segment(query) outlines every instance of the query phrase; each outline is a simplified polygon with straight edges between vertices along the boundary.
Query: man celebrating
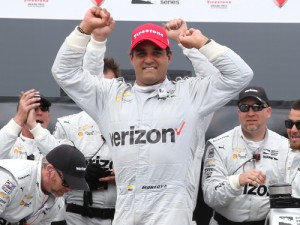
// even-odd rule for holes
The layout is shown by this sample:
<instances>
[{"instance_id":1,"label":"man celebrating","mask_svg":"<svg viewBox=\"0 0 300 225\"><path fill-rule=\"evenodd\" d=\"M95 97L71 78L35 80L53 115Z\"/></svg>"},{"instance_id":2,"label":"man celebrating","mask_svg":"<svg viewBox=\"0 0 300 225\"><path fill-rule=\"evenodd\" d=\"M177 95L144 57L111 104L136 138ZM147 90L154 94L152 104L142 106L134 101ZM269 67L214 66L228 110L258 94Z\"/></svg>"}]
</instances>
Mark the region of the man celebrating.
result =
<instances>
[{"instance_id":1,"label":"man celebrating","mask_svg":"<svg viewBox=\"0 0 300 225\"><path fill-rule=\"evenodd\" d=\"M142 224L157 224L188 225L192 224L193 197L195 189L193 166L193 159L198 143L198 136L202 134L202 122L206 116L217 110L225 104L251 81L253 74L249 67L238 55L228 48L210 40L198 30L190 29L180 35L180 43L187 48L196 48L204 57L198 59L195 68L206 67L215 67L216 71L207 78L190 78L172 82L167 79L167 70L172 58L172 54L166 32L162 27L151 23L145 24L136 28L132 33L130 52L130 59L135 71L136 83L132 86L120 80L99 79L89 75L89 71L81 67L87 44L90 40L90 35L95 29L102 33L103 39L98 41L95 45L95 59L98 54L99 60L104 57L106 39L114 28L114 21L109 12L105 9L94 7L87 12L82 22L67 38L60 50L54 63L52 70L54 77L58 83L72 99L96 121L101 131L111 148L118 192L115 215L113 224L123 225Z\"/></svg>"},{"instance_id":2,"label":"man celebrating","mask_svg":"<svg viewBox=\"0 0 300 225\"><path fill-rule=\"evenodd\" d=\"M60 145L49 152L41 161L37 161L18 159L6 159L0 161L0 216L11 223L30 224L50 224L53 219L63 206L63 198L59 198L65 193L75 190L89 190L88 186L85 180L85 170L86 168L85 159L82 153L74 147L69 145Z\"/></svg>"}]
</instances>

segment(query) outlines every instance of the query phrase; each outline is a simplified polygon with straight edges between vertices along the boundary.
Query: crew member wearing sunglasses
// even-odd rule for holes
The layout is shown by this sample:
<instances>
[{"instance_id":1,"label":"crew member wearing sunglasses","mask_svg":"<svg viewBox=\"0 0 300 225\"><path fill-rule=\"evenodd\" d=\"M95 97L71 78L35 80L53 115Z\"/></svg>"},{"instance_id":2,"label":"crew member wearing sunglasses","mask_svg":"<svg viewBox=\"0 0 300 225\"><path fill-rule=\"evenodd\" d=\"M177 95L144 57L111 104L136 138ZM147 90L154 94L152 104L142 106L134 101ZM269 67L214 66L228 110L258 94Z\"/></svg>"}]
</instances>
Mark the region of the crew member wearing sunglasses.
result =
<instances>
[{"instance_id":1,"label":"crew member wearing sunglasses","mask_svg":"<svg viewBox=\"0 0 300 225\"><path fill-rule=\"evenodd\" d=\"M240 125L215 138L208 140L205 151L202 185L204 200L210 207L214 209L214 215L210 224L229 225L245 224L264 225L269 209L269 200L268 185L284 181L284 166L288 151L288 139L272 131L267 128L267 123L271 115L272 109L264 89L260 87L248 87L239 93L237 112Z\"/></svg>"},{"instance_id":2,"label":"crew member wearing sunglasses","mask_svg":"<svg viewBox=\"0 0 300 225\"><path fill-rule=\"evenodd\" d=\"M300 174L299 170L300 164L300 113L300 99L298 99L292 104L291 109L289 113L288 118L285 122L285 126L287 130L287 134L289 139L290 147L290 151L287 163L287 169L286 182L291 183L292 185L292 196L298 198L300 198Z\"/></svg>"},{"instance_id":3,"label":"crew member wearing sunglasses","mask_svg":"<svg viewBox=\"0 0 300 225\"><path fill-rule=\"evenodd\" d=\"M50 112L51 102L37 91L33 89L20 93L20 95L16 114L3 129L4 136L0 141L2 147L0 155L0 158L18 158L32 160L41 160L43 156L50 151L40 147L41 142L62 144L69 144L70 142L66 140L58 140L49 133L48 128L50 121Z\"/></svg>"}]
</instances>

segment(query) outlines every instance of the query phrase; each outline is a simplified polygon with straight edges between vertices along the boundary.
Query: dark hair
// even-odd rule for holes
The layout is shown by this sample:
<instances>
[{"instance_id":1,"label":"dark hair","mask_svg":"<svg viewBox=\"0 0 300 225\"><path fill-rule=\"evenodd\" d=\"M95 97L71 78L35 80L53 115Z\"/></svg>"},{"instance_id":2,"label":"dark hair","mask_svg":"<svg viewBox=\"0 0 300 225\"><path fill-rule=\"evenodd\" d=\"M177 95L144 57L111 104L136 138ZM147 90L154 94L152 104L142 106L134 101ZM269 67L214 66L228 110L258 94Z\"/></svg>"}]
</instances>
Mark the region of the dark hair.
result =
<instances>
[{"instance_id":1,"label":"dark hair","mask_svg":"<svg viewBox=\"0 0 300 225\"><path fill-rule=\"evenodd\" d=\"M114 75L115 73L115 78L118 78L120 76L121 72L119 66L119 65L113 58L109 57L105 57L104 60L104 74L109 70L113 71Z\"/></svg>"},{"instance_id":2,"label":"dark hair","mask_svg":"<svg viewBox=\"0 0 300 225\"><path fill-rule=\"evenodd\" d=\"M291 109L298 110L300 110L300 99L296 100L296 101L292 103Z\"/></svg>"}]
</instances>

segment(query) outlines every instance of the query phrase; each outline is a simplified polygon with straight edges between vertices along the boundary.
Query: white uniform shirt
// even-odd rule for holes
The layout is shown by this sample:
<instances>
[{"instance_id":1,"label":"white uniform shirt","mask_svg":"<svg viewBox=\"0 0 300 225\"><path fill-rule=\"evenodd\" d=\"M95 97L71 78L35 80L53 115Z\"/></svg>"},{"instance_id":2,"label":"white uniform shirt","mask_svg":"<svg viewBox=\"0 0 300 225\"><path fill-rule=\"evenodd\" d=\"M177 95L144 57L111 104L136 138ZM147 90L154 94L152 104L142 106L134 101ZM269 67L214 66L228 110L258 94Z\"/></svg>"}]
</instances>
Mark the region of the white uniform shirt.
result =
<instances>
[{"instance_id":1,"label":"white uniform shirt","mask_svg":"<svg viewBox=\"0 0 300 225\"><path fill-rule=\"evenodd\" d=\"M116 206L116 211L113 223L118 225L149 224L163 225L167 224L180 225L192 224L193 199L195 191L195 179L193 162L196 149L199 144L198 134L202 135L201 121L207 116L224 105L249 83L252 77L252 71L244 61L231 50L212 41L208 47L204 46L201 53L208 57L204 60L198 58L198 65L207 66L213 65L219 69L209 79L193 78L185 79L174 82L166 80L155 90L146 93L146 98L139 98L141 91L134 85L133 87L118 80L99 79L92 76L85 70L81 70L81 65L85 50L83 46L84 38L87 43L90 37L85 37L75 30L69 37L59 52L52 70L55 78L59 84L73 100L95 120L112 150L112 155L116 177L118 196ZM104 55L104 48L98 53Z\"/></svg>"},{"instance_id":2,"label":"white uniform shirt","mask_svg":"<svg viewBox=\"0 0 300 225\"><path fill-rule=\"evenodd\" d=\"M286 182L291 184L292 186L292 196L296 198L300 198L300 158L300 154L299 150L294 150L290 149L289 154L287 161L286 168Z\"/></svg>"},{"instance_id":3,"label":"white uniform shirt","mask_svg":"<svg viewBox=\"0 0 300 225\"><path fill-rule=\"evenodd\" d=\"M113 169L111 154L107 145L102 139L101 134L97 125L91 117L83 111L79 113L59 118L56 124L55 130L53 133L54 136L59 139L67 139L71 141L85 156L87 162L91 160L93 163L97 163L101 165L105 168L109 170ZM116 198L117 195L116 190L116 186L114 183L108 182L108 190L93 191L93 205L90 207L103 208L115 208ZM75 191L65 194L66 199L68 203L72 203L80 205L83 205L83 191Z\"/></svg>"},{"instance_id":4,"label":"white uniform shirt","mask_svg":"<svg viewBox=\"0 0 300 225\"><path fill-rule=\"evenodd\" d=\"M203 173L202 185L204 201L217 212L233 222L255 221L264 220L269 210L269 197L268 186L284 182L286 160L289 148L288 139L270 130L267 130L265 139L261 147L256 154L260 154L260 161L246 163L245 166L240 167L244 163L253 157L253 150L249 148L246 143L245 138L242 133L241 126L238 126L233 129L212 139L207 142ZM240 174L249 169L253 169L254 167L263 172L266 176L266 183L257 187L248 184L243 187L238 188L231 184L229 177L235 175Z\"/></svg>"},{"instance_id":5,"label":"white uniform shirt","mask_svg":"<svg viewBox=\"0 0 300 225\"><path fill-rule=\"evenodd\" d=\"M31 225L49 225L53 219L61 209L64 203L62 197L56 198L51 195L45 195L41 188L41 161L34 161L18 159L7 159L0 161L0 217L12 223L16 223L23 219L26 219L27 223Z\"/></svg>"}]
</instances>

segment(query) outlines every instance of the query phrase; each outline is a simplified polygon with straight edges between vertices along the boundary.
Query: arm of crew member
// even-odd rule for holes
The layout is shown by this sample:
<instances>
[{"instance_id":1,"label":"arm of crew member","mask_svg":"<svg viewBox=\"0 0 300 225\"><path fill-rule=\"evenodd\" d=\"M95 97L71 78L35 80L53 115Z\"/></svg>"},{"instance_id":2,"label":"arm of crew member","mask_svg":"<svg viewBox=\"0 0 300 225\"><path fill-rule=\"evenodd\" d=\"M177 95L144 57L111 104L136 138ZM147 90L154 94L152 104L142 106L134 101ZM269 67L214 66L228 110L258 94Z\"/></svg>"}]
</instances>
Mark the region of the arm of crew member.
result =
<instances>
[{"instance_id":1,"label":"arm of crew member","mask_svg":"<svg viewBox=\"0 0 300 225\"><path fill-rule=\"evenodd\" d=\"M202 175L202 187L204 200L209 206L213 208L222 206L226 206L233 198L242 194L243 188L238 184L239 179L239 175L233 175L229 174L227 167L227 158L224 152L218 151L213 145L208 142L205 148L205 155L203 168Z\"/></svg>"},{"instance_id":2,"label":"arm of crew member","mask_svg":"<svg viewBox=\"0 0 300 225\"><path fill-rule=\"evenodd\" d=\"M0 216L6 212L7 207L11 205L12 204L19 204L19 202L23 199L16 199L16 195L18 190L18 185L16 181L13 177L10 172L9 172L5 169L1 167L0 168Z\"/></svg>"}]
</instances>

